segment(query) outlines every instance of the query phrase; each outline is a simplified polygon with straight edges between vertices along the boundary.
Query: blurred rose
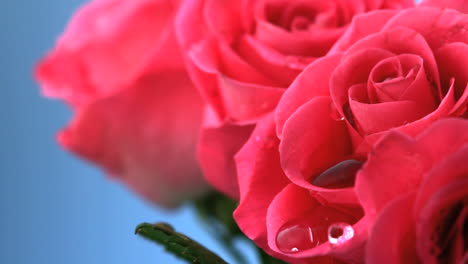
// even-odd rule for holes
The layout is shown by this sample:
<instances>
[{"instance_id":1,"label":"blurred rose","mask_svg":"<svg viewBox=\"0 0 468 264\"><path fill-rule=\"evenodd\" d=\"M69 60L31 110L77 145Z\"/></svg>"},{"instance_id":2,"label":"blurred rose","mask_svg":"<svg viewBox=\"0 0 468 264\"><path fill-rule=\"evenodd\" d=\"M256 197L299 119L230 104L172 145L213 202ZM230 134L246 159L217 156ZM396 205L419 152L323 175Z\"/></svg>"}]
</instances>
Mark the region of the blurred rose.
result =
<instances>
[{"instance_id":1,"label":"blurred rose","mask_svg":"<svg viewBox=\"0 0 468 264\"><path fill-rule=\"evenodd\" d=\"M468 217L468 121L461 119L446 119L436 123L415 139L409 137L402 133L395 131L389 133L377 144L356 180L356 189L359 199L364 207L370 230L370 236L367 245L366 263L441 263L468 263L468 245Z\"/></svg>"},{"instance_id":2,"label":"blurred rose","mask_svg":"<svg viewBox=\"0 0 468 264\"><path fill-rule=\"evenodd\" d=\"M176 29L178 38L184 51L187 55L187 64L192 78L211 109L210 121L206 124L208 136L203 135L198 152L204 173L209 181L217 188L235 198L239 197L236 179L230 175L235 174L232 156L240 149L252 129L251 125L273 110L285 90L299 73L311 62L320 57L324 56L349 25L355 15L378 9L398 9L414 5L414 0L332 0L328 1L316 0L311 1L299 0L295 1L277 0L186 0L176 20ZM208 162L214 159L224 161L214 164ZM215 135L218 139L212 140Z\"/></svg>"},{"instance_id":3,"label":"blurred rose","mask_svg":"<svg viewBox=\"0 0 468 264\"><path fill-rule=\"evenodd\" d=\"M184 69L174 35L173 22L179 1L159 0L97 0L91 2L78 11L70 23L66 31L58 40L56 46L37 67L36 76L43 88L43 93L48 96L62 99L70 104L76 115L70 126L59 134L59 141L66 148L80 156L99 165L112 175L149 200L165 207L175 206L184 199L197 195L204 191L205 184L195 158L195 148L202 116L202 102Z\"/></svg>"}]
</instances>

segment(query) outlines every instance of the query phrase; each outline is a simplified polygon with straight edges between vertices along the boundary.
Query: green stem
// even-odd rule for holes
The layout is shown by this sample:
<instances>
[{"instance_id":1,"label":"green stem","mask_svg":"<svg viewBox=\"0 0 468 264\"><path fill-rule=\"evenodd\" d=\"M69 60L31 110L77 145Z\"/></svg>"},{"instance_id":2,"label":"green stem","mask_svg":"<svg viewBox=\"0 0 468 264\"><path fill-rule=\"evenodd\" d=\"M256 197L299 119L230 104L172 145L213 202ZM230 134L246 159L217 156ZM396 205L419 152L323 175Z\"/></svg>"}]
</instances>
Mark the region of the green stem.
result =
<instances>
[{"instance_id":1,"label":"green stem","mask_svg":"<svg viewBox=\"0 0 468 264\"><path fill-rule=\"evenodd\" d=\"M228 264L217 255L190 238L182 234L177 232L169 225L165 223L150 224L148 223L142 223L136 227L135 233L142 236L147 239L162 245L171 253L180 258L195 264Z\"/></svg>"}]
</instances>

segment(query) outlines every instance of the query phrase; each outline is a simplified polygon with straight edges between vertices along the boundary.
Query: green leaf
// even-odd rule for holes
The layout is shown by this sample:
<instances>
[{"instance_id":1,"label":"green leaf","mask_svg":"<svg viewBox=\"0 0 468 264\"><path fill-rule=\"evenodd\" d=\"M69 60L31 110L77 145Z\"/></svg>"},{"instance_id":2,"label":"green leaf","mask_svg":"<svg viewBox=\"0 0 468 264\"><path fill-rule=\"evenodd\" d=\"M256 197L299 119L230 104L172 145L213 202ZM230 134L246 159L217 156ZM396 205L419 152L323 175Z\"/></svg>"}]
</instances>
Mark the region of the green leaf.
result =
<instances>
[{"instance_id":1,"label":"green leaf","mask_svg":"<svg viewBox=\"0 0 468 264\"><path fill-rule=\"evenodd\" d=\"M213 191L193 202L199 217L207 230L224 248L237 262L242 264L247 263L246 258L240 250L236 248L235 241L245 237L243 233L241 232L232 216L233 212L237 206L237 203L228 197L215 191Z\"/></svg>"},{"instance_id":2,"label":"green leaf","mask_svg":"<svg viewBox=\"0 0 468 264\"><path fill-rule=\"evenodd\" d=\"M146 223L142 223L135 228L135 233L147 239L162 245L170 252L176 256L189 262L195 264L228 264L217 255L192 239L182 234L175 231L169 224L163 223L152 224Z\"/></svg>"}]
</instances>

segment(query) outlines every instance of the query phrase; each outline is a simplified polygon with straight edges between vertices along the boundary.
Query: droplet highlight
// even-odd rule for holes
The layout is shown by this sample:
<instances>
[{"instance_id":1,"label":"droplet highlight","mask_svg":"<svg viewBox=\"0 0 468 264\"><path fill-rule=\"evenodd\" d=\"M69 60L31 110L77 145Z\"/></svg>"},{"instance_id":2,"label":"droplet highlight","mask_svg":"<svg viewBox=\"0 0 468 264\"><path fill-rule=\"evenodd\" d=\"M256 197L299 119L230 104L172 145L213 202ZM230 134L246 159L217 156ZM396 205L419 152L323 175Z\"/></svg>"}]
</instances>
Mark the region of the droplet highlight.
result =
<instances>
[{"instance_id":1,"label":"droplet highlight","mask_svg":"<svg viewBox=\"0 0 468 264\"><path fill-rule=\"evenodd\" d=\"M328 229L328 241L333 245L340 245L345 243L350 240L354 237L354 230L352 226L346 223L335 223L331 225L330 225Z\"/></svg>"}]
</instances>

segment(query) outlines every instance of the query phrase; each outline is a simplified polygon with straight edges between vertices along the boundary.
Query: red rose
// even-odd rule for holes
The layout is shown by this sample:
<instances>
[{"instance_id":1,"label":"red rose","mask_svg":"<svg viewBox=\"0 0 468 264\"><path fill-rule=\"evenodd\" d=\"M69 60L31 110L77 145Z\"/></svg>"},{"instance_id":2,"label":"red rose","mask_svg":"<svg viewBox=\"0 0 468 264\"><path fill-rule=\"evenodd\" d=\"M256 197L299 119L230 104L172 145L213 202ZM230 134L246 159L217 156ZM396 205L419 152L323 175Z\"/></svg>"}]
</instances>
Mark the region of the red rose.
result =
<instances>
[{"instance_id":1,"label":"red rose","mask_svg":"<svg viewBox=\"0 0 468 264\"><path fill-rule=\"evenodd\" d=\"M415 139L395 131L389 133L376 145L356 180L356 192L364 208L371 230L367 246L366 263L468 263L468 251L466 246L468 242L468 136L468 121L461 119L447 119L436 123Z\"/></svg>"},{"instance_id":2,"label":"red rose","mask_svg":"<svg viewBox=\"0 0 468 264\"><path fill-rule=\"evenodd\" d=\"M397 12L391 10L377 11L357 16L347 31L332 49L330 54L311 63L295 80L282 97L275 111L275 118L268 117L259 122L256 129L247 143L236 156L241 198L240 204L235 213L236 220L243 232L269 253L292 263L316 263L316 256L322 256L324 262L339 260L352 263L362 262L368 226L359 202L355 196L353 189L356 172L364 162L373 144L391 129L413 136L418 135L438 119L449 117L467 117L468 93L468 73L466 65L468 58L468 15L453 10L429 7L418 7Z\"/></svg>"},{"instance_id":3,"label":"red rose","mask_svg":"<svg viewBox=\"0 0 468 264\"><path fill-rule=\"evenodd\" d=\"M285 89L310 62L326 54L335 42L344 32L355 15L377 9L390 8L396 9L413 6L414 0L382 0L322 1L234 0L223 1L215 0L186 0L176 21L177 36L186 55L187 65L192 78L211 109L212 115L208 131L203 131L199 151L199 157L205 175L214 186L233 197L239 198L235 178L228 176L236 173L230 170L234 167L232 157L247 139L244 135L251 133L252 127L248 125L256 122L275 108ZM240 128L232 125L245 125L241 137L231 141L222 140L235 138ZM211 160L219 160L223 156L222 161L214 165ZM219 136L217 140L212 139L214 135ZM224 125L219 131L214 131ZM204 142L209 138L211 142Z\"/></svg>"},{"instance_id":4,"label":"red rose","mask_svg":"<svg viewBox=\"0 0 468 264\"><path fill-rule=\"evenodd\" d=\"M89 3L75 15L64 34L60 37L54 50L40 63L36 73L46 95L63 99L70 104L77 115L69 127L60 133L59 140L64 147L84 158L97 164L149 200L164 206L175 206L183 199L201 193L206 188L195 158L195 147L202 116L202 102L187 75L182 64L172 24L179 1L135 0L131 1L101 0Z\"/></svg>"}]
</instances>

